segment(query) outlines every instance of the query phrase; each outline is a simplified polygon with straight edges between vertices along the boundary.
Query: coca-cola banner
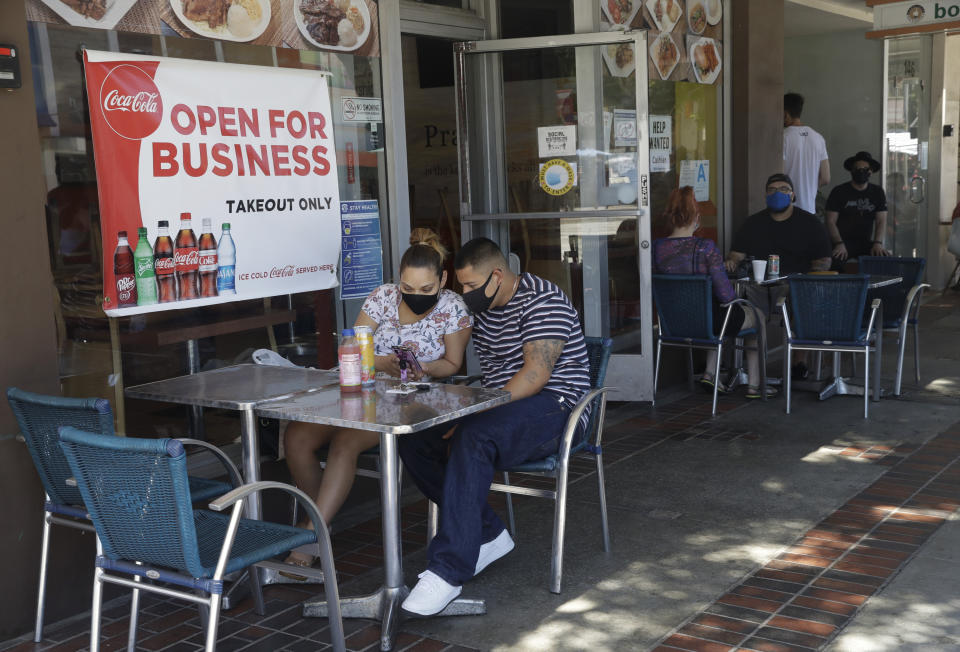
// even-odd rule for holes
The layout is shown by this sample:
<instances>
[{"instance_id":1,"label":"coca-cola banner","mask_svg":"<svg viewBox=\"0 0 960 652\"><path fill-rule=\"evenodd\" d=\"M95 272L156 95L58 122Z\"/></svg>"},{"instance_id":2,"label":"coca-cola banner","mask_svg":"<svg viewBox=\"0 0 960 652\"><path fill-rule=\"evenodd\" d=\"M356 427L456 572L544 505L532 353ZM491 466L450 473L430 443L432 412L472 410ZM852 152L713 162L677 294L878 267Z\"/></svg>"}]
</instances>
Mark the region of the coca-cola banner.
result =
<instances>
[{"instance_id":1,"label":"coca-cola banner","mask_svg":"<svg viewBox=\"0 0 960 652\"><path fill-rule=\"evenodd\" d=\"M103 243L104 310L111 317L330 288L338 285L337 268L340 245L340 207L328 78L318 72L86 51L84 61L97 175Z\"/></svg>"}]
</instances>

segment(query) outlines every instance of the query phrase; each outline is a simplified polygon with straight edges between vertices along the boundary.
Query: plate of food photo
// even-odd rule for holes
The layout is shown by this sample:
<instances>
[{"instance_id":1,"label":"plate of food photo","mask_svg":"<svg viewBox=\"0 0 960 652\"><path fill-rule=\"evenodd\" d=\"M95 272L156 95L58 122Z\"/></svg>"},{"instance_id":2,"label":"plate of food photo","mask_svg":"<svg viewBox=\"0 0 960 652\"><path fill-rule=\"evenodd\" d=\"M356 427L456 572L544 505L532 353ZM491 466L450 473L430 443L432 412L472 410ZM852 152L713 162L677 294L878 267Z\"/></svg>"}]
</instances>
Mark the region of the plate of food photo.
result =
<instances>
[{"instance_id":1,"label":"plate of food photo","mask_svg":"<svg viewBox=\"0 0 960 652\"><path fill-rule=\"evenodd\" d=\"M650 57L662 80L667 81L680 60L680 50L670 33L666 32L661 32L652 42L650 46Z\"/></svg>"},{"instance_id":2,"label":"plate of food photo","mask_svg":"<svg viewBox=\"0 0 960 652\"><path fill-rule=\"evenodd\" d=\"M683 14L683 7L679 0L647 0L646 3L647 8L655 23L657 28L662 32L668 32L672 31Z\"/></svg>"},{"instance_id":3,"label":"plate of food photo","mask_svg":"<svg viewBox=\"0 0 960 652\"><path fill-rule=\"evenodd\" d=\"M719 50L713 38L700 37L689 46L689 58L698 82L704 84L710 84L714 82L719 74L721 67L721 59Z\"/></svg>"},{"instance_id":4,"label":"plate of food photo","mask_svg":"<svg viewBox=\"0 0 960 652\"><path fill-rule=\"evenodd\" d=\"M688 0L687 7L687 21L690 32L699 35L703 33L707 25L707 12L703 0Z\"/></svg>"},{"instance_id":5,"label":"plate of food photo","mask_svg":"<svg viewBox=\"0 0 960 652\"><path fill-rule=\"evenodd\" d=\"M705 0L706 4L707 20L708 24L713 25L717 25L720 21L722 17L722 0Z\"/></svg>"},{"instance_id":6,"label":"plate of food photo","mask_svg":"<svg viewBox=\"0 0 960 652\"><path fill-rule=\"evenodd\" d=\"M636 14L640 9L643 0L601 0L601 7L604 14L611 23L618 26L628 27Z\"/></svg>"},{"instance_id":7,"label":"plate of food photo","mask_svg":"<svg viewBox=\"0 0 960 652\"><path fill-rule=\"evenodd\" d=\"M299 30L306 40L317 47L329 50L352 51L361 47L369 37L371 26L371 16L364 0L294 0L295 6L294 13Z\"/></svg>"},{"instance_id":8,"label":"plate of food photo","mask_svg":"<svg viewBox=\"0 0 960 652\"><path fill-rule=\"evenodd\" d=\"M633 43L608 44L601 53L606 62L611 74L616 77L628 77L635 69L635 60Z\"/></svg>"},{"instance_id":9,"label":"plate of food photo","mask_svg":"<svg viewBox=\"0 0 960 652\"><path fill-rule=\"evenodd\" d=\"M248 42L263 34L271 18L271 9L270 0L170 0L171 7L181 23L191 31L201 36L237 42Z\"/></svg>"},{"instance_id":10,"label":"plate of food photo","mask_svg":"<svg viewBox=\"0 0 960 652\"><path fill-rule=\"evenodd\" d=\"M112 29L138 0L41 0L43 4L47 6L64 20L68 25L83 27L92 27L102 29Z\"/></svg>"}]
</instances>

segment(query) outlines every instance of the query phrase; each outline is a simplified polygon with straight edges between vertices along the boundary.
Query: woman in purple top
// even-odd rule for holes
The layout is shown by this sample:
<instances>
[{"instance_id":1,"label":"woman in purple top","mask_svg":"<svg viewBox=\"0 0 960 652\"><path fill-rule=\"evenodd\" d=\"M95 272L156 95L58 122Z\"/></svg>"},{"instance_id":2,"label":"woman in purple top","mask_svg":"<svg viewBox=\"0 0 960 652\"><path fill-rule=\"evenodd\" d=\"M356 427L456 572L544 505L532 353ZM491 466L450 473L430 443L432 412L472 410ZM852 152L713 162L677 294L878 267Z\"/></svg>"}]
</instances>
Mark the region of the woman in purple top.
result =
<instances>
[{"instance_id":1,"label":"woman in purple top","mask_svg":"<svg viewBox=\"0 0 960 652\"><path fill-rule=\"evenodd\" d=\"M714 295L713 316L715 333L720 331L726 311L719 305L734 300L737 296L725 270L723 259L713 241L692 235L700 228L700 216L693 189L687 186L674 190L669 197L664 216L672 231L668 237L653 241L653 272L659 274L709 274L713 280L712 286ZM759 357L756 348L756 336L749 336L746 342L754 348L747 349L748 385L747 398L760 398L759 383ZM753 327L754 322L753 312L745 313L740 305L736 305L731 313L726 332L733 335L744 329ZM716 381L711 370L716 368L716 351L708 351L706 369L700 382L712 391ZM776 391L768 387L768 396L774 395Z\"/></svg>"}]
</instances>

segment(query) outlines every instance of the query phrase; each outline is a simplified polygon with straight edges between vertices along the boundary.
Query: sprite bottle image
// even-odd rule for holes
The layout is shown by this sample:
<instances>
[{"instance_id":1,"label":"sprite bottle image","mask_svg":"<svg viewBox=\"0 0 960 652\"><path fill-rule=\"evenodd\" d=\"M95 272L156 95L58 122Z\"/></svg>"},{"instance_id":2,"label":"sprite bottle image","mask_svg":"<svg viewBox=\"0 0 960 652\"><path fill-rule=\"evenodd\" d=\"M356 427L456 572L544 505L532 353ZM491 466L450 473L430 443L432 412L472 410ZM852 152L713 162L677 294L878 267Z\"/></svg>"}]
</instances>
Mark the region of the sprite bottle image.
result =
<instances>
[{"instance_id":1,"label":"sprite bottle image","mask_svg":"<svg viewBox=\"0 0 960 652\"><path fill-rule=\"evenodd\" d=\"M157 303L157 287L154 268L153 250L147 238L147 231L146 227L139 227L138 232L138 242L134 254L134 266L138 305L149 305Z\"/></svg>"}]
</instances>

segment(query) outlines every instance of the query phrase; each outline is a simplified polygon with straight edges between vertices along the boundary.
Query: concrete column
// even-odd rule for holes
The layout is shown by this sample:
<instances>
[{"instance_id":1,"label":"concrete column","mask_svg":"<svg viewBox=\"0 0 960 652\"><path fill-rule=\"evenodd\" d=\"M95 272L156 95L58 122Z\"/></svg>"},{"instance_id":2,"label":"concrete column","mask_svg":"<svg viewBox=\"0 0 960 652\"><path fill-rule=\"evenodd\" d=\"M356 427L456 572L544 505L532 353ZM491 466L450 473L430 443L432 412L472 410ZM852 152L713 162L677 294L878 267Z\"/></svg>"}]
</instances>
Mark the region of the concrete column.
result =
<instances>
[{"instance_id":1,"label":"concrete column","mask_svg":"<svg viewBox=\"0 0 960 652\"><path fill-rule=\"evenodd\" d=\"M0 303L4 308L0 326L0 390L10 386L51 394L59 393L53 290L45 222L43 180L24 1L0 2L0 42L15 47L19 55L23 87L0 91L0 139L4 154L0 161L0 224L4 235L3 278L0 287ZM8 561L0 578L0 591L5 598L0 602L0 641L32 630L39 563L43 492L25 445L15 440L18 428L4 396L0 403L0 489L3 498L3 527L0 531L0 557ZM48 617L54 619L88 609L92 573L93 537L86 536L90 546L78 546L75 532L55 538L50 568L52 593L48 593Z\"/></svg>"},{"instance_id":2,"label":"concrete column","mask_svg":"<svg viewBox=\"0 0 960 652\"><path fill-rule=\"evenodd\" d=\"M749 215L764 208L765 180L771 173L783 171L782 141L783 137L782 103L784 76L784 0L732 0L730 16L732 22L732 71L725 77L732 86L732 149L730 174L732 183L732 228L734 233Z\"/></svg>"}]
</instances>

